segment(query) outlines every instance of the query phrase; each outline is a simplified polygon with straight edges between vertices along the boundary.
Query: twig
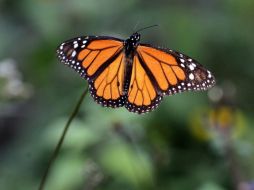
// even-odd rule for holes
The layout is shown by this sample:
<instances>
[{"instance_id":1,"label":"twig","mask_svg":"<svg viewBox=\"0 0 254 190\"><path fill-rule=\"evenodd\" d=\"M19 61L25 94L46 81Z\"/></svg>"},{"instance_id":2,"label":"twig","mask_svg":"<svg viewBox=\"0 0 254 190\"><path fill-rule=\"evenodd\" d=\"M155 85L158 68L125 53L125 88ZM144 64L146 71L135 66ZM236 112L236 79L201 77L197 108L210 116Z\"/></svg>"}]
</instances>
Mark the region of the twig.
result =
<instances>
[{"instance_id":1,"label":"twig","mask_svg":"<svg viewBox=\"0 0 254 190\"><path fill-rule=\"evenodd\" d=\"M58 155L59 152L65 138L67 132L72 121L77 114L82 103L88 91L88 87L86 87L81 96L78 102L75 107L75 108L69 118L65 126L59 141L48 164L44 174L41 180L40 185L38 189L39 190L43 190L51 167L55 160Z\"/></svg>"}]
</instances>

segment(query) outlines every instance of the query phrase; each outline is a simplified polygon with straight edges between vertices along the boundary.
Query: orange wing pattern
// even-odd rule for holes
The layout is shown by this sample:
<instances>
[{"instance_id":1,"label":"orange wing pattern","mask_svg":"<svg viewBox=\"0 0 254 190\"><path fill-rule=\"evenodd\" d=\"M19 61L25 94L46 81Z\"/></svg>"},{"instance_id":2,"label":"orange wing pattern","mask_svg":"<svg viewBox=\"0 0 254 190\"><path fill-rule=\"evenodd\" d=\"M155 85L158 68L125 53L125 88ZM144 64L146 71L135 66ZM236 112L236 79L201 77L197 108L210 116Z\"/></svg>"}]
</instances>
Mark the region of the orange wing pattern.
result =
<instances>
[{"instance_id":1,"label":"orange wing pattern","mask_svg":"<svg viewBox=\"0 0 254 190\"><path fill-rule=\"evenodd\" d=\"M78 61L82 61L82 66L87 70L87 74L88 76L92 76L103 64L113 56L120 50L121 50L122 45L121 43L117 41L107 40L97 40L88 44L87 48L81 51L78 55Z\"/></svg>"},{"instance_id":2,"label":"orange wing pattern","mask_svg":"<svg viewBox=\"0 0 254 190\"><path fill-rule=\"evenodd\" d=\"M88 80L95 78L102 70L116 58L123 48L123 42L118 40L112 39L107 39L87 36L87 37L73 39L61 44L57 52L60 60L64 63L72 68L77 71L80 75Z\"/></svg>"},{"instance_id":3,"label":"orange wing pattern","mask_svg":"<svg viewBox=\"0 0 254 190\"><path fill-rule=\"evenodd\" d=\"M124 55L125 54L121 53L106 68L97 76L94 81L89 83L90 91L92 96L95 100L98 103L104 106L111 107L120 107L124 105L126 96L123 93L124 71Z\"/></svg>"},{"instance_id":4,"label":"orange wing pattern","mask_svg":"<svg viewBox=\"0 0 254 190\"><path fill-rule=\"evenodd\" d=\"M142 66L137 55L135 57L134 55L132 70L131 79L128 94L127 100L126 107L129 111L140 113L144 113L145 112L153 109L157 107L159 102L162 100L162 96L158 95L154 85L152 83L151 79L146 72Z\"/></svg>"},{"instance_id":5,"label":"orange wing pattern","mask_svg":"<svg viewBox=\"0 0 254 190\"><path fill-rule=\"evenodd\" d=\"M191 90L204 90L214 85L214 80L210 72L204 68L196 61L185 55L172 50L166 49L157 48L146 45L140 45L137 49L138 54L141 60L141 62L147 73L151 74L148 76L154 78L157 89L159 94L166 95L170 95L181 92Z\"/></svg>"},{"instance_id":6,"label":"orange wing pattern","mask_svg":"<svg viewBox=\"0 0 254 190\"><path fill-rule=\"evenodd\" d=\"M86 36L88 37L82 37L70 40L60 45L58 49L58 54L61 61L75 70L83 77L89 81L89 89L92 96L96 102L104 106L117 107L123 106L125 101L125 96L123 96L122 92L124 76L124 64L123 42L120 40L112 38L104 37Z\"/></svg>"}]
</instances>

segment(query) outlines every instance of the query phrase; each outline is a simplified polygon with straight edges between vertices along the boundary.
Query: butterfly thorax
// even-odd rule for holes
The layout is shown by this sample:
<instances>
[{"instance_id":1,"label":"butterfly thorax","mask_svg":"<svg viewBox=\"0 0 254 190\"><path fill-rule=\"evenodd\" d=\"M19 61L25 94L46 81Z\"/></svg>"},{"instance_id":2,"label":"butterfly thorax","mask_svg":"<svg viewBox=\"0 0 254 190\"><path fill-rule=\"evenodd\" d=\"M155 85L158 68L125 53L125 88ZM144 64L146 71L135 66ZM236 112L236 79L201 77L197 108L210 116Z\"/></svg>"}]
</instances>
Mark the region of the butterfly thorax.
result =
<instances>
[{"instance_id":1,"label":"butterfly thorax","mask_svg":"<svg viewBox=\"0 0 254 190\"><path fill-rule=\"evenodd\" d=\"M127 56L132 54L136 49L136 47L137 47L140 40L140 34L138 33L133 33L129 38L124 41L124 44L125 52Z\"/></svg>"}]
</instances>

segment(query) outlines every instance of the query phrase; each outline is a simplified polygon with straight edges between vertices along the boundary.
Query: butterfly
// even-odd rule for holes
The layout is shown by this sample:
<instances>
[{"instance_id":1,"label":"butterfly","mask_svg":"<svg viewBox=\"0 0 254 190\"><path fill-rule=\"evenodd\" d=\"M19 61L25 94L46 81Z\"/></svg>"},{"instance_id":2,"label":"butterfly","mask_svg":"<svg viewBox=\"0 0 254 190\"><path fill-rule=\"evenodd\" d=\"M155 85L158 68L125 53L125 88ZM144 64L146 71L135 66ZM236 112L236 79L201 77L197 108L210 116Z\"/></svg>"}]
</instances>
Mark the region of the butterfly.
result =
<instances>
[{"instance_id":1,"label":"butterfly","mask_svg":"<svg viewBox=\"0 0 254 190\"><path fill-rule=\"evenodd\" d=\"M68 40L59 45L57 51L58 57L62 63L66 64L77 72L89 82L89 90L91 95L95 101L103 106L116 108L125 106L131 112L140 114L149 112L155 109L166 95L172 95L186 91L191 91L206 90L215 85L215 79L211 72L206 69L195 60L184 54L170 49L153 46L154 45L140 43L140 39L141 35L136 31L128 39L124 40L113 37L103 36L83 36Z\"/></svg>"}]
</instances>

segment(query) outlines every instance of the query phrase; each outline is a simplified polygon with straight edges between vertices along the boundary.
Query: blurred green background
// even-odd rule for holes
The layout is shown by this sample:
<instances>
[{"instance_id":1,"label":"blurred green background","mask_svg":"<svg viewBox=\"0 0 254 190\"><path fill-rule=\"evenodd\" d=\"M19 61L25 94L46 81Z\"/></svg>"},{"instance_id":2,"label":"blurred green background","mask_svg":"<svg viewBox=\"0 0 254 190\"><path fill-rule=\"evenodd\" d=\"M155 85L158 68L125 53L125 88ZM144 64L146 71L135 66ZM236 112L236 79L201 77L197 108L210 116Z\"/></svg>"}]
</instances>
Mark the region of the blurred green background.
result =
<instances>
[{"instance_id":1,"label":"blurred green background","mask_svg":"<svg viewBox=\"0 0 254 190\"><path fill-rule=\"evenodd\" d=\"M155 24L160 27L143 31L141 41L171 48L182 52L198 60L214 74L217 80L217 86L207 92L187 93L165 98L157 110L145 115L138 115L128 112L125 108L115 109L103 108L95 103L90 96L87 96L76 119L69 130L59 156L53 166L46 186L46 190L109 190L113 189L130 190L134 189L209 190L254 190L254 119L254 90L253 86L254 72L254 0L215 0L173 1L159 0L155 1L135 0L122 1L112 0L0 0L0 190L20 190L37 189L41 178L66 122L78 99L87 84L77 73L59 63L55 53L56 47L65 40L82 35L108 35L126 39L133 31L134 26L138 23L138 28Z\"/></svg>"}]
</instances>

